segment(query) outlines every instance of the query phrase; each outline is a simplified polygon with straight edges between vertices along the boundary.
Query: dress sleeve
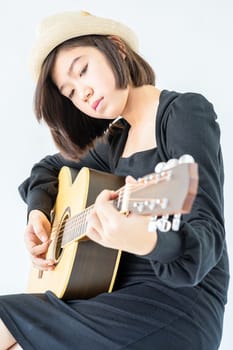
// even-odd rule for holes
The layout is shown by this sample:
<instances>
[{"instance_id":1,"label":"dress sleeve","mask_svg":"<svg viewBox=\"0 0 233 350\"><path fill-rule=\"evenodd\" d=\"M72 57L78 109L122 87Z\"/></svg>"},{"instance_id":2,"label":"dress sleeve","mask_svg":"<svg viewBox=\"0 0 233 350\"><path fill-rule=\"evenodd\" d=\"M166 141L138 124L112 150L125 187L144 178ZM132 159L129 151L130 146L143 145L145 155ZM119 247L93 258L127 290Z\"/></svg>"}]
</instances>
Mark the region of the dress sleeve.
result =
<instances>
[{"instance_id":1,"label":"dress sleeve","mask_svg":"<svg viewBox=\"0 0 233 350\"><path fill-rule=\"evenodd\" d=\"M158 243L155 249L151 253L144 257L150 259L155 275L169 285L175 287L197 285L205 276L217 263L221 257L225 243L225 237L223 211L223 168L220 144L220 132L213 106L201 95L192 93L180 94L172 105L162 126L165 131L163 141L168 152L169 158L178 158L184 154L189 154L193 156L199 167L199 186L198 193L193 205L191 213L183 215L179 232L171 232L163 233L158 231Z\"/></svg>"},{"instance_id":2,"label":"dress sleeve","mask_svg":"<svg viewBox=\"0 0 233 350\"><path fill-rule=\"evenodd\" d=\"M98 170L109 172L109 166L108 162L109 154L109 146L107 142L103 140L98 142L93 150L90 150L84 158L77 162L66 160L60 153L48 156L47 156L33 166L30 176L19 186L19 192L22 198L28 204L28 214L31 210L36 209L41 210L48 217L50 216L50 212L54 205L58 190L58 176L60 169L64 166L68 166L79 170L84 166Z\"/></svg>"}]
</instances>

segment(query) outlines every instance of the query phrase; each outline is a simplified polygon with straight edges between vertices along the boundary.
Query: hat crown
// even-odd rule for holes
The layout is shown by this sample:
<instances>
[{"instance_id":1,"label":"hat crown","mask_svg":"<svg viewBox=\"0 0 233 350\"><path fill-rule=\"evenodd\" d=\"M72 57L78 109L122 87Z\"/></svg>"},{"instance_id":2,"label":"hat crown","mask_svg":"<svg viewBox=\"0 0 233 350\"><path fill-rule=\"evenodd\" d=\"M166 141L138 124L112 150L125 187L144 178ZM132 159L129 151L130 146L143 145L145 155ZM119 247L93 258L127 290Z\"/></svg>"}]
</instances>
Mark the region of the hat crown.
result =
<instances>
[{"instance_id":1,"label":"hat crown","mask_svg":"<svg viewBox=\"0 0 233 350\"><path fill-rule=\"evenodd\" d=\"M85 17L89 16L93 16L92 14L86 11L73 12L65 11L67 12L58 13L44 18L40 23L38 27L38 35L40 35L45 31L49 30L50 28L55 26L59 27L63 26L63 22L65 24L69 23L73 24L73 21L77 21Z\"/></svg>"},{"instance_id":2,"label":"hat crown","mask_svg":"<svg viewBox=\"0 0 233 350\"><path fill-rule=\"evenodd\" d=\"M114 35L118 36L126 42L134 51L138 51L138 41L134 32L128 27L122 23L112 20L112 19L95 16L86 11L81 11L77 12L63 12L44 18L39 25L37 32L37 39L30 59L31 61L31 69L34 77L37 81L43 63L50 52L57 46L63 42L70 39L86 35Z\"/></svg>"}]
</instances>

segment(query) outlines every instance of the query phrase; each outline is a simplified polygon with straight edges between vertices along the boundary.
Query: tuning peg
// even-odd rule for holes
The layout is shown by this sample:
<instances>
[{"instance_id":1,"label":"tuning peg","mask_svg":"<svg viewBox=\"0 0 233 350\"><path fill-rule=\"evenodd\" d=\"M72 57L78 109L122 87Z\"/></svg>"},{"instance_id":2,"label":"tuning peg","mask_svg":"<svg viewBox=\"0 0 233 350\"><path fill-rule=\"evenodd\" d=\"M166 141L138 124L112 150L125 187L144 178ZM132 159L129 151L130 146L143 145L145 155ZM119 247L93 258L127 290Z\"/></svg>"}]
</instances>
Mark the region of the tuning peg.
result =
<instances>
[{"instance_id":1,"label":"tuning peg","mask_svg":"<svg viewBox=\"0 0 233 350\"><path fill-rule=\"evenodd\" d=\"M157 228L161 231L164 232L168 232L171 228L171 223L168 219L168 215L165 215L163 216L159 219L156 221Z\"/></svg>"},{"instance_id":2,"label":"tuning peg","mask_svg":"<svg viewBox=\"0 0 233 350\"><path fill-rule=\"evenodd\" d=\"M157 204L159 204L162 209L166 209L168 205L168 198L164 198L166 197L162 198L158 200L157 199Z\"/></svg>"},{"instance_id":3,"label":"tuning peg","mask_svg":"<svg viewBox=\"0 0 233 350\"><path fill-rule=\"evenodd\" d=\"M179 162L178 159L172 158L167 161L165 169L167 170L168 169L175 167L178 163Z\"/></svg>"},{"instance_id":4,"label":"tuning peg","mask_svg":"<svg viewBox=\"0 0 233 350\"><path fill-rule=\"evenodd\" d=\"M172 230L174 231L178 231L180 226L180 221L181 215L179 214L175 214L172 221Z\"/></svg>"},{"instance_id":5,"label":"tuning peg","mask_svg":"<svg viewBox=\"0 0 233 350\"><path fill-rule=\"evenodd\" d=\"M154 232L158 229L162 232L167 232L171 229L174 231L178 231L180 226L180 221L181 215L179 214L175 214L173 218L172 223L168 220L169 216L167 215L162 216L159 220L157 217L158 216L155 216L151 217L149 222L148 225L148 232Z\"/></svg>"},{"instance_id":6,"label":"tuning peg","mask_svg":"<svg viewBox=\"0 0 233 350\"><path fill-rule=\"evenodd\" d=\"M156 200L146 200L145 202L144 200L145 207L146 207L151 211L155 209L158 203L158 201Z\"/></svg>"},{"instance_id":7,"label":"tuning peg","mask_svg":"<svg viewBox=\"0 0 233 350\"><path fill-rule=\"evenodd\" d=\"M161 173L164 169L165 171L166 163L165 162L159 162L155 167L154 171L156 171L154 172L158 174Z\"/></svg>"},{"instance_id":8,"label":"tuning peg","mask_svg":"<svg viewBox=\"0 0 233 350\"><path fill-rule=\"evenodd\" d=\"M179 163L181 164L186 163L193 163L195 162L193 157L192 156L188 154L186 154L182 155L179 159Z\"/></svg>"},{"instance_id":9,"label":"tuning peg","mask_svg":"<svg viewBox=\"0 0 233 350\"><path fill-rule=\"evenodd\" d=\"M145 203L143 202L135 202L133 205L133 206L137 211L138 213L142 213L144 209L145 205Z\"/></svg>"},{"instance_id":10,"label":"tuning peg","mask_svg":"<svg viewBox=\"0 0 233 350\"><path fill-rule=\"evenodd\" d=\"M148 224L148 232L156 232L157 228L157 216L152 216L150 219L149 223Z\"/></svg>"}]
</instances>

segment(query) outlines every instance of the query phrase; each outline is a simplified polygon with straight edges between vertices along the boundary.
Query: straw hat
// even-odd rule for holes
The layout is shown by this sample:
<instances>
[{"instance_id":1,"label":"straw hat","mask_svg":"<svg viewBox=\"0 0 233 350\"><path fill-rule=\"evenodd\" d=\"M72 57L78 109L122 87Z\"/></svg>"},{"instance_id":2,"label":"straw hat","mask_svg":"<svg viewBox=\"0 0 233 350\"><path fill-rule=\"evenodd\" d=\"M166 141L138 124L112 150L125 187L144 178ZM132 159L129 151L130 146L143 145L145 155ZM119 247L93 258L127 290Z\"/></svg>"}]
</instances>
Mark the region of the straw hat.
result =
<instances>
[{"instance_id":1,"label":"straw hat","mask_svg":"<svg viewBox=\"0 0 233 350\"><path fill-rule=\"evenodd\" d=\"M31 71L34 79L37 80L40 73L41 67L45 59L54 48L65 41L72 38L91 34L104 35L116 35L123 39L134 51L138 51L138 41L136 36L132 30L125 25L111 19L94 16L87 12L82 11L78 12L65 12L46 17L39 25L37 38L29 61Z\"/></svg>"}]
</instances>

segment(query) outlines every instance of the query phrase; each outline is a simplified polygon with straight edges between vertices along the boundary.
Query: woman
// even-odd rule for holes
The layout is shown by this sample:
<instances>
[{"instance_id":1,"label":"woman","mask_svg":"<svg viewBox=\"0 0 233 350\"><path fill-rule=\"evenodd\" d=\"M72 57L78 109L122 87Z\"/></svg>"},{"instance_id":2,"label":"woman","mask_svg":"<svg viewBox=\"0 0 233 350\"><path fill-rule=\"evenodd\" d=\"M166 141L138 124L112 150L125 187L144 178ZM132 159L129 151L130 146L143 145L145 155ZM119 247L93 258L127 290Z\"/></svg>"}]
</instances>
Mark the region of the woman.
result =
<instances>
[{"instance_id":1,"label":"woman","mask_svg":"<svg viewBox=\"0 0 233 350\"><path fill-rule=\"evenodd\" d=\"M44 294L29 294L5 296L0 298L0 335L3 340L0 349L16 348L31 349L171 349L213 350L218 349L221 339L224 311L226 302L229 276L223 217L223 168L220 144L220 133L213 107L201 94L172 92L165 90L159 91L155 86L154 72L147 62L138 54L137 40L133 32L121 23L80 12L76 13L62 13L45 19L41 25L39 35L32 58L32 70L37 84L35 96L35 109L38 120L44 120L49 127L60 153L46 157L34 166L30 176L20 187L20 193L28 205L28 222L25 239L33 264L40 272L56 270L56 260L47 258L46 253L50 244L50 213L57 195L58 173L64 164L79 169L86 167L126 177L127 186L135 185L134 179L153 172L157 164L189 153L199 165L199 188L191 213L182 216L179 230L168 229L166 233L151 221L150 215L139 215L131 212L124 215L113 206L113 199L117 198L117 192L106 189L98 195L87 221L86 235L100 246L122 250L122 255L112 293L101 293L87 299L75 298L71 300L62 301L49 291Z\"/></svg>"}]
</instances>

